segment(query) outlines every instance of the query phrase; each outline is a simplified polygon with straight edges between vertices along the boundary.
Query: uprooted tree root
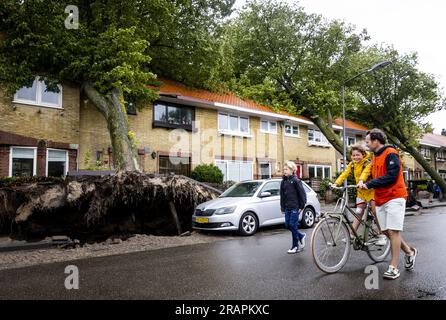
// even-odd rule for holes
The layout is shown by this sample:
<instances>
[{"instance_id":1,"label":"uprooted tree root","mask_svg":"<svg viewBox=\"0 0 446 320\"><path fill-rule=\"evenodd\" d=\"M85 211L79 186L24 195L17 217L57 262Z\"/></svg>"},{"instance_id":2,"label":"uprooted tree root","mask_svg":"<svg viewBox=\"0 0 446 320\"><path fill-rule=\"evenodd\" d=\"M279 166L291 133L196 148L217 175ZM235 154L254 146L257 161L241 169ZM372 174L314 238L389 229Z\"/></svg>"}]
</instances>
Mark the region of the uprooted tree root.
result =
<instances>
[{"instance_id":1,"label":"uprooted tree root","mask_svg":"<svg viewBox=\"0 0 446 320\"><path fill-rule=\"evenodd\" d=\"M32 239L63 234L79 239L104 239L112 235L121 235L139 233L162 235L174 235L191 229L191 218L194 209L198 204L214 198L219 195L216 191L185 177L179 176L159 176L144 174L137 172L120 172L114 175L68 177L64 180L57 180L46 182L34 181L8 186L0 186L0 231L9 231L11 237L19 239Z\"/></svg>"}]
</instances>

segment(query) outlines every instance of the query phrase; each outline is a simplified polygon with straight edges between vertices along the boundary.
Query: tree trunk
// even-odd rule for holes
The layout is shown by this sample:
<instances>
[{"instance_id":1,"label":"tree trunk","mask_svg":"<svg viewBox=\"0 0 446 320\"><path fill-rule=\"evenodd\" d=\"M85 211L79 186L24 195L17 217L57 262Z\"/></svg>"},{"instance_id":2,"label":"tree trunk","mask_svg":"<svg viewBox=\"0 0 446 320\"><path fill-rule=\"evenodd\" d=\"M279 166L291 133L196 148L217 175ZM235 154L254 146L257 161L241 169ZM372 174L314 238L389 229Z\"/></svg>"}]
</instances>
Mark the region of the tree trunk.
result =
<instances>
[{"instance_id":1,"label":"tree trunk","mask_svg":"<svg viewBox=\"0 0 446 320\"><path fill-rule=\"evenodd\" d=\"M435 180L442 190L443 198L446 191L446 181L442 179L442 178L439 174L430 164L419 151L415 148L411 146L407 146L403 145L400 141L402 139L397 139L393 136L387 132L389 139L401 149L409 153L423 168L430 176L431 178Z\"/></svg>"},{"instance_id":2,"label":"tree trunk","mask_svg":"<svg viewBox=\"0 0 446 320\"><path fill-rule=\"evenodd\" d=\"M113 165L115 169L129 171L139 170L135 151L132 145L132 141L129 136L129 128L125 108L121 103L121 94L118 89L113 89L110 93L105 96L101 94L89 83L85 83L83 86L83 90L89 98L105 118L109 132L112 146L112 151Z\"/></svg>"},{"instance_id":3,"label":"tree trunk","mask_svg":"<svg viewBox=\"0 0 446 320\"><path fill-rule=\"evenodd\" d=\"M315 124L321 131L334 148L342 155L343 153L343 145L342 141L334 131L333 128L328 125L322 118L318 117L312 119L312 120ZM347 146L346 153L346 158L348 162L351 161L351 157Z\"/></svg>"}]
</instances>

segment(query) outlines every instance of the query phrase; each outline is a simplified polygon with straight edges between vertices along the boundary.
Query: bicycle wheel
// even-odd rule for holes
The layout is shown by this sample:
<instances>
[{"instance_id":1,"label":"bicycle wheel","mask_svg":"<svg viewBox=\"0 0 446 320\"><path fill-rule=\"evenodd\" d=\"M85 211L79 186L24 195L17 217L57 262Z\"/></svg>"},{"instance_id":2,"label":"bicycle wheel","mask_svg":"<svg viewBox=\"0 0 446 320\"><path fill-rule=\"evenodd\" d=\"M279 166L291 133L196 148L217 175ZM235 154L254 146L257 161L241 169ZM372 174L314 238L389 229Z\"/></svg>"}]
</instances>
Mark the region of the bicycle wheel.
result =
<instances>
[{"instance_id":1,"label":"bicycle wheel","mask_svg":"<svg viewBox=\"0 0 446 320\"><path fill-rule=\"evenodd\" d=\"M389 254L391 247L390 240L386 238L386 244L382 246L376 244L379 238L380 231L373 218L373 222L368 230L368 239L366 243L366 251L369 257L375 262L380 262L384 261Z\"/></svg>"},{"instance_id":2,"label":"bicycle wheel","mask_svg":"<svg viewBox=\"0 0 446 320\"><path fill-rule=\"evenodd\" d=\"M348 259L350 251L350 234L346 225L337 218L328 217L321 220L316 226L313 232L311 240L311 250L314 262L319 269L327 273L334 273L340 270L346 263Z\"/></svg>"}]
</instances>

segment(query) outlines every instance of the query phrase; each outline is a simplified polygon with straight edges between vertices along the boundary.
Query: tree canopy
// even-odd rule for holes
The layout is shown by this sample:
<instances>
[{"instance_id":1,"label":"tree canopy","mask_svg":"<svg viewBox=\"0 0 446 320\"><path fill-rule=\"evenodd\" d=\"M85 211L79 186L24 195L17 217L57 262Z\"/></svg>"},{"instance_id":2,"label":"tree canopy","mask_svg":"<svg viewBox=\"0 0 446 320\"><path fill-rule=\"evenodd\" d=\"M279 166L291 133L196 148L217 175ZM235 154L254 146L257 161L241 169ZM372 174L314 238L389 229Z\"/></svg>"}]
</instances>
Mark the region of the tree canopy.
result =
<instances>
[{"instance_id":1,"label":"tree canopy","mask_svg":"<svg viewBox=\"0 0 446 320\"><path fill-rule=\"evenodd\" d=\"M5 0L0 3L0 28L3 38L0 44L0 82L11 96L21 86L30 86L38 74L52 90L57 90L56 83L71 83L79 85L106 119L112 141L114 165L119 169L133 169L137 168L127 121L122 107L125 102L130 100L140 107L155 99L157 95L155 91L147 87L160 74L189 84L205 86L211 82L213 73L220 60L217 45L218 34L222 19L230 13L234 0L215 1L191 0L77 0L69 1L47 0ZM65 28L65 21L69 18L65 10L68 5L76 6L79 20L78 28Z\"/></svg>"},{"instance_id":2,"label":"tree canopy","mask_svg":"<svg viewBox=\"0 0 446 320\"><path fill-rule=\"evenodd\" d=\"M331 126L331 114L339 115L341 108L340 86L343 80L351 73L350 60L361 49L362 41L368 37L365 32L357 34L351 26L339 21L329 21L318 15L306 13L301 7L276 1L261 2L253 1L228 25L225 45L233 49L225 52L232 52L234 76L232 88L243 96L248 96L262 103L285 107L291 113L303 115L312 119L334 146L341 152L343 146Z\"/></svg>"}]
</instances>

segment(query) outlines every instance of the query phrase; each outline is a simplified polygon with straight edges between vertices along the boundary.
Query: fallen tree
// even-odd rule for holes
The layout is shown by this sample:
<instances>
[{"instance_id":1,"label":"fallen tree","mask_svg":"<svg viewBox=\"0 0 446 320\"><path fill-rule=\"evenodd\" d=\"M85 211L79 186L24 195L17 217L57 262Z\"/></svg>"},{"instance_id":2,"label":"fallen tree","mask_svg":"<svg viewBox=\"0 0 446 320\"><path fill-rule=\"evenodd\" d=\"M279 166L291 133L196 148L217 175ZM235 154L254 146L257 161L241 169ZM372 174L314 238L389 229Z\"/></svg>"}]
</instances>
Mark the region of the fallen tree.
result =
<instances>
[{"instance_id":1,"label":"fallen tree","mask_svg":"<svg viewBox=\"0 0 446 320\"><path fill-rule=\"evenodd\" d=\"M137 233L160 235L175 235L191 229L191 218L195 206L218 196L218 191L184 176L160 176L144 174L137 172L120 172L114 175L98 176L82 176L48 180L31 179L20 182L0 185L0 230L9 232L12 238L28 240L63 234L75 239L86 240L90 239L101 240L114 235L127 235Z\"/></svg>"}]
</instances>

